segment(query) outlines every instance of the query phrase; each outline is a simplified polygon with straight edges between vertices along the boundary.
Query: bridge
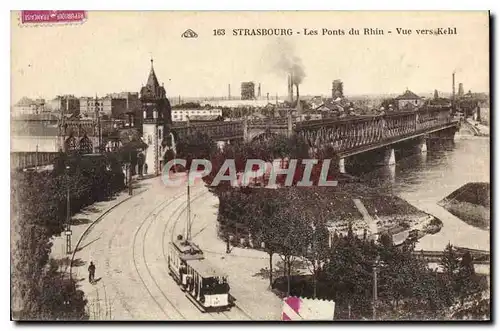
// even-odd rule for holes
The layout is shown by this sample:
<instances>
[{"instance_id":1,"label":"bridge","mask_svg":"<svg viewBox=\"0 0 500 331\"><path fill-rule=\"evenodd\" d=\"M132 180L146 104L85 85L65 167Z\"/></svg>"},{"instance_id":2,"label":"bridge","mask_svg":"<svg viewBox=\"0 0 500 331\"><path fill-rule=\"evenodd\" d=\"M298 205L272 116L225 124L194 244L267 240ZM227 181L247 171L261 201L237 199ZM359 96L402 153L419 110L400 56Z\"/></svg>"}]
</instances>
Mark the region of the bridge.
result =
<instances>
[{"instance_id":1,"label":"bridge","mask_svg":"<svg viewBox=\"0 0 500 331\"><path fill-rule=\"evenodd\" d=\"M459 256L467 252L471 253L472 259L472 264L485 264L490 265L490 252L488 251L478 250L467 248L460 247L456 247L456 250ZM444 255L444 251L416 251L412 253L417 257L431 263L439 263Z\"/></svg>"},{"instance_id":2,"label":"bridge","mask_svg":"<svg viewBox=\"0 0 500 331\"><path fill-rule=\"evenodd\" d=\"M38 121L25 121L18 127L15 125L17 132L24 136L31 137L41 136L45 138L50 138L53 144L66 151L78 151L82 154L90 154L95 152L99 152L99 144L108 151L112 151L117 149L119 145L118 125L122 124L121 121L105 120L98 121L94 120L64 120L62 125L56 120L54 121L46 121L41 125L38 123L31 124ZM55 159L59 153L54 151L32 151L28 152L11 152L10 157L11 169L23 169L47 166L53 164Z\"/></svg>"},{"instance_id":3,"label":"bridge","mask_svg":"<svg viewBox=\"0 0 500 331\"><path fill-rule=\"evenodd\" d=\"M460 121L452 116L450 107L434 107L430 106L416 111L407 112L397 112L374 116L360 116L345 118L330 118L297 122L293 122L291 117L223 122L201 123L193 123L185 122L175 123L172 130L176 140L183 139L188 135L194 132L200 132L206 134L216 141L230 142L234 140L252 141L258 139L265 139L274 135L289 135L296 134L307 142L312 152L317 151L321 148L330 147L340 160L339 166L342 170L348 157L350 162L354 162L356 156L369 152L376 152L370 155L369 160L387 164L395 161L393 146L402 146L404 150L411 147L422 151L435 144L453 140L454 135L460 125Z\"/></svg>"},{"instance_id":4,"label":"bridge","mask_svg":"<svg viewBox=\"0 0 500 331\"><path fill-rule=\"evenodd\" d=\"M306 141L312 152L328 147L338 156L340 169L344 171L345 161L354 163L360 161L356 157L363 154L369 155L368 159L372 163L381 163L390 164L395 161L394 146L413 147L423 151L435 142L452 141L455 133L460 125L459 120L451 117L451 107L427 107L416 111L406 112L398 112L375 116L360 116L345 118L330 118L297 122L293 122L291 115L287 118L279 118L216 122L174 122L172 132L176 141L185 139L188 135L198 132L206 134L216 141L230 142L235 141L252 141L258 139L265 139L274 135L297 135ZM90 149L98 143L98 138L95 132L95 123L89 123L86 128L81 127L82 122L73 123L68 121L66 125L71 129L66 132L74 132L65 141L69 148ZM34 151L30 155L16 155L12 164L20 167L40 165L48 162L51 156L36 156ZM102 124L102 132L101 139L108 140L112 144L117 144L117 139L113 136L114 129L111 122Z\"/></svg>"}]
</instances>

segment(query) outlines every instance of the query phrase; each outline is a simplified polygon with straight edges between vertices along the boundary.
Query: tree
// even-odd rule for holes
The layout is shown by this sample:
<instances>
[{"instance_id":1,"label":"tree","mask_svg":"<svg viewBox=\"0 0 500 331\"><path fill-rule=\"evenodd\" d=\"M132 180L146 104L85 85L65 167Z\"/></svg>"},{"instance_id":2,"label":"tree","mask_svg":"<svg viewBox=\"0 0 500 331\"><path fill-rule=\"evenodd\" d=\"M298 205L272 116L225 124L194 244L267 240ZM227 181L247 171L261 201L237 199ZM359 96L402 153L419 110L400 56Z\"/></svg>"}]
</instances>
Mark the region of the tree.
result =
<instances>
[{"instance_id":1,"label":"tree","mask_svg":"<svg viewBox=\"0 0 500 331\"><path fill-rule=\"evenodd\" d=\"M459 266L458 272L456 276L457 287L459 290L458 294L462 305L463 305L464 299L471 294L479 291L480 287L477 281L476 281L474 265L473 264L473 259L469 251L466 251L463 255L460 261Z\"/></svg>"},{"instance_id":2,"label":"tree","mask_svg":"<svg viewBox=\"0 0 500 331\"><path fill-rule=\"evenodd\" d=\"M397 100L393 98L388 98L390 99L384 99L381 104L381 107L384 107L385 110L388 110L392 108L393 110L397 110L398 106L398 104Z\"/></svg>"},{"instance_id":3,"label":"tree","mask_svg":"<svg viewBox=\"0 0 500 331\"><path fill-rule=\"evenodd\" d=\"M449 243L444 250L440 265L443 269L443 272L447 275L448 279L453 280L455 279L455 275L458 273L460 265L458 255L455 248Z\"/></svg>"},{"instance_id":4,"label":"tree","mask_svg":"<svg viewBox=\"0 0 500 331\"><path fill-rule=\"evenodd\" d=\"M305 253L304 252L304 257L308 262L309 267L313 277L313 298L316 298L317 294L317 280L322 267L329 257L330 249L328 245L330 235L326 225L325 213L321 211L323 206L319 206L315 214L311 219L311 225L308 229L310 232L306 234L306 239L309 244Z\"/></svg>"},{"instance_id":5,"label":"tree","mask_svg":"<svg viewBox=\"0 0 500 331\"><path fill-rule=\"evenodd\" d=\"M193 159L203 159L210 160L210 156L217 150L215 143L207 134L196 131L185 138L177 142L176 150L177 154L176 157L182 159L186 159L186 167L189 168Z\"/></svg>"},{"instance_id":6,"label":"tree","mask_svg":"<svg viewBox=\"0 0 500 331\"><path fill-rule=\"evenodd\" d=\"M278 252L279 246L279 242L278 240L281 230L279 226L280 222L277 211L281 208L283 202L277 199L269 199L263 190L259 190L265 194L259 194L259 199L254 200L262 207L260 208L254 209L255 213L253 213L254 217L253 225L258 237L264 244L264 250L269 254L269 280L270 286L272 289L273 281L273 255Z\"/></svg>"}]
</instances>

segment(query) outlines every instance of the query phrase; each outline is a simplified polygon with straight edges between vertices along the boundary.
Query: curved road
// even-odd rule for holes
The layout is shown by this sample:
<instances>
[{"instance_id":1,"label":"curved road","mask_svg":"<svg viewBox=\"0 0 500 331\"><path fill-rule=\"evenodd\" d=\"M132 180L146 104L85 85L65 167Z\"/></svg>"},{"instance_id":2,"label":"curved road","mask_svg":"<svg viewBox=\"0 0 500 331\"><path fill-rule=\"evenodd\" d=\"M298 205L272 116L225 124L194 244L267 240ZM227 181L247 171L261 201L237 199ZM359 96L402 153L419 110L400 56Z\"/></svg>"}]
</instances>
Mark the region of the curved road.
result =
<instances>
[{"instance_id":1,"label":"curved road","mask_svg":"<svg viewBox=\"0 0 500 331\"><path fill-rule=\"evenodd\" d=\"M247 320L254 318L240 308L235 306L230 312L216 313L201 313L181 291L168 273L166 256L168 242L175 236L185 231L187 198L184 187L165 187L160 178L155 178L140 182L148 190L130 199L109 212L100 222L96 224L80 244L81 250L75 254L76 263L80 258L84 265L73 268L73 276L78 279L88 300L88 308L91 319L140 320ZM193 187L191 194L192 205L212 195L203 186ZM87 268L90 261L96 263L96 285L90 285L87 280ZM203 223L194 221L192 230L193 234L203 232Z\"/></svg>"}]
</instances>

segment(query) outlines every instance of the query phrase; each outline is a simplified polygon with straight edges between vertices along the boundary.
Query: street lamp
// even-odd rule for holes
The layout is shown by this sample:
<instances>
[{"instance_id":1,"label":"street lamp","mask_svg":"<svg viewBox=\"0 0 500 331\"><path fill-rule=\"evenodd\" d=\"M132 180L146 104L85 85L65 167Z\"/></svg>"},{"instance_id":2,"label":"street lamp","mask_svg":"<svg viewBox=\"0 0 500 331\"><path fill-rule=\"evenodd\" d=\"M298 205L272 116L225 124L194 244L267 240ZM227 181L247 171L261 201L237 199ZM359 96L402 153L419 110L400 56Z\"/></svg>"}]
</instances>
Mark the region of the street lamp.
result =
<instances>
[{"instance_id":1,"label":"street lamp","mask_svg":"<svg viewBox=\"0 0 500 331\"><path fill-rule=\"evenodd\" d=\"M129 162L128 176L129 180L128 181L129 188L128 192L131 197L133 193L132 190L132 151L130 150L129 154L129 158L130 164Z\"/></svg>"},{"instance_id":2,"label":"street lamp","mask_svg":"<svg viewBox=\"0 0 500 331\"><path fill-rule=\"evenodd\" d=\"M66 167L67 189L66 196L67 202L66 223L66 228L65 232L66 238L66 254L71 254L71 237L72 233L71 228L71 218L70 197L70 184L69 171L70 167L68 164Z\"/></svg>"},{"instance_id":3,"label":"street lamp","mask_svg":"<svg viewBox=\"0 0 500 331\"><path fill-rule=\"evenodd\" d=\"M380 256L377 255L377 256L374 262L373 269L373 304L372 306L373 320L376 320L376 312L378 296L377 291L377 272L379 271L380 263Z\"/></svg>"}]
</instances>

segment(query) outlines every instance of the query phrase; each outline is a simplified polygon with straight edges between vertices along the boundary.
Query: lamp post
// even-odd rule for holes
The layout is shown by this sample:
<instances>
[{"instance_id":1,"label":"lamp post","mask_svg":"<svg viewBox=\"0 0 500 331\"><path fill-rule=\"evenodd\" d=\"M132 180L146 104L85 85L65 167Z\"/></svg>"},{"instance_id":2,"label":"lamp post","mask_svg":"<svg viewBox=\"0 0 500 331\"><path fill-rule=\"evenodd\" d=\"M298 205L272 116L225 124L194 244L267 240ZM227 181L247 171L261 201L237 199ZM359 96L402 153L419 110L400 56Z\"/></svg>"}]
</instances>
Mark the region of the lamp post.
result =
<instances>
[{"instance_id":1,"label":"lamp post","mask_svg":"<svg viewBox=\"0 0 500 331\"><path fill-rule=\"evenodd\" d=\"M132 151L129 152L129 157L130 163L128 171L128 184L129 188L128 192L131 197L133 193L132 188Z\"/></svg>"},{"instance_id":2,"label":"lamp post","mask_svg":"<svg viewBox=\"0 0 500 331\"><path fill-rule=\"evenodd\" d=\"M38 143L36 146L35 161L35 170L38 171Z\"/></svg>"},{"instance_id":3,"label":"lamp post","mask_svg":"<svg viewBox=\"0 0 500 331\"><path fill-rule=\"evenodd\" d=\"M71 254L71 237L72 233L71 228L71 218L70 197L70 186L69 171L70 167L66 166L67 188L66 196L67 202L66 223L66 228L65 232L66 238L66 254Z\"/></svg>"},{"instance_id":4,"label":"lamp post","mask_svg":"<svg viewBox=\"0 0 500 331\"><path fill-rule=\"evenodd\" d=\"M372 308L373 320L376 320L376 316L377 312L376 313L378 296L377 289L377 274L379 270L378 269L380 265L380 258L377 254L377 256L374 262L373 269L373 303Z\"/></svg>"},{"instance_id":5,"label":"lamp post","mask_svg":"<svg viewBox=\"0 0 500 331\"><path fill-rule=\"evenodd\" d=\"M128 192L131 197L133 193L132 190L132 151L133 147L132 144L133 138L132 134L129 133L129 140L130 144L129 149L129 160L128 179L128 183L129 187Z\"/></svg>"}]
</instances>

